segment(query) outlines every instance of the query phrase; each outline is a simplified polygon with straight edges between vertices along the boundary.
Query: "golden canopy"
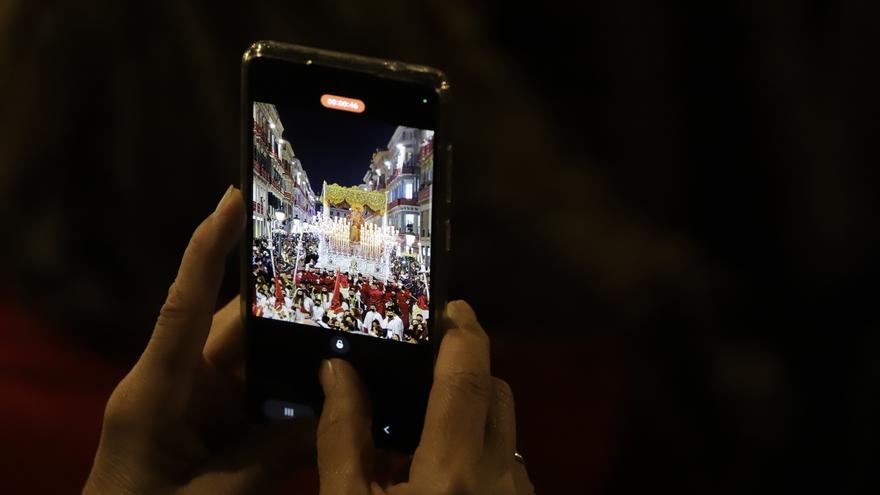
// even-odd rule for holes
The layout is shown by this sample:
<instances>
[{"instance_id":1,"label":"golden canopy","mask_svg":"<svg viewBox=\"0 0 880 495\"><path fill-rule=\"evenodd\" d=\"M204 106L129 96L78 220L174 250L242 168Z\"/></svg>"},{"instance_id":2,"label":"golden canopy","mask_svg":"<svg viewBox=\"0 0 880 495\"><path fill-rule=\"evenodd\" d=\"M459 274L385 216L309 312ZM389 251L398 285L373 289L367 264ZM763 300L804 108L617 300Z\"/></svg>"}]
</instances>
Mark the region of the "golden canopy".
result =
<instances>
[{"instance_id":1,"label":"golden canopy","mask_svg":"<svg viewBox=\"0 0 880 495\"><path fill-rule=\"evenodd\" d=\"M341 186L337 184L328 184L324 181L323 186L323 201L326 207L328 204L336 206L346 203L354 210L362 210L364 206L368 206L373 212L385 214L386 205L386 196L385 192L377 191L365 191L357 186L347 187Z\"/></svg>"}]
</instances>

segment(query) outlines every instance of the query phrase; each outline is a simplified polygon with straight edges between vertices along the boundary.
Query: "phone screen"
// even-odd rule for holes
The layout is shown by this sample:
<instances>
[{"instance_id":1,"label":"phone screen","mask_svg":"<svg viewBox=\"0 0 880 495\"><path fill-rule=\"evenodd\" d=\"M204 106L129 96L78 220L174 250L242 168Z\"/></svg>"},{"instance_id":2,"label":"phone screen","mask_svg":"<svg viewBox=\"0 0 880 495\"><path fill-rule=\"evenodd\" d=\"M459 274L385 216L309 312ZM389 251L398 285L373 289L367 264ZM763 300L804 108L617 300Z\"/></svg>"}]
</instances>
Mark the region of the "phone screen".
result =
<instances>
[{"instance_id":1,"label":"phone screen","mask_svg":"<svg viewBox=\"0 0 880 495\"><path fill-rule=\"evenodd\" d=\"M364 101L325 93L320 98L322 108L301 108L277 102L253 102L253 232L252 265L255 295L251 309L253 316L416 345L428 343L430 312L430 238L433 131L363 117ZM341 338L334 345L345 345Z\"/></svg>"},{"instance_id":2,"label":"phone screen","mask_svg":"<svg viewBox=\"0 0 880 495\"><path fill-rule=\"evenodd\" d=\"M434 166L436 94L427 87L384 80L373 75L332 68L264 60L251 65L247 109L250 117L248 183L250 206L247 252L248 383L252 400L262 416L272 419L287 419L318 414L322 398L316 375L321 360L337 356L351 361L369 390L374 408L373 432L379 443L411 451L420 431L431 378L435 318L432 289L432 236L435 223Z\"/></svg>"}]
</instances>

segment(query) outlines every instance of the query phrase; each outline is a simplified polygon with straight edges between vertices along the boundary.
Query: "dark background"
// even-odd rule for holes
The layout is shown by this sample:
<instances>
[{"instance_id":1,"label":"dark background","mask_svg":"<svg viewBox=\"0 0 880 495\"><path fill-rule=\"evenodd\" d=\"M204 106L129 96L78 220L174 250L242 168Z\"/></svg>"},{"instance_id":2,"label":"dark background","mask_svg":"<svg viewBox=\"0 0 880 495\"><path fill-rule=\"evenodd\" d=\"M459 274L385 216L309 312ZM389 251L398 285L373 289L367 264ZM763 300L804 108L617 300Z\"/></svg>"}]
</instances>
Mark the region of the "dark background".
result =
<instances>
[{"instance_id":1,"label":"dark background","mask_svg":"<svg viewBox=\"0 0 880 495\"><path fill-rule=\"evenodd\" d=\"M13 491L76 492L87 472L96 443L103 401L145 343L191 231L237 178L239 56L254 39L272 39L438 66L451 77L455 96L454 294L471 300L493 340L493 372L511 382L517 401L519 444L539 493L634 493L668 488L683 493L845 493L867 488L876 471L878 350L875 115L878 111L878 5L870 2L660 2L625 0L589 2L336 1L320 2L147 2L6 0L0 11L0 267L0 375L2 412L0 475ZM237 287L233 259L223 297L232 297Z\"/></svg>"}]
</instances>

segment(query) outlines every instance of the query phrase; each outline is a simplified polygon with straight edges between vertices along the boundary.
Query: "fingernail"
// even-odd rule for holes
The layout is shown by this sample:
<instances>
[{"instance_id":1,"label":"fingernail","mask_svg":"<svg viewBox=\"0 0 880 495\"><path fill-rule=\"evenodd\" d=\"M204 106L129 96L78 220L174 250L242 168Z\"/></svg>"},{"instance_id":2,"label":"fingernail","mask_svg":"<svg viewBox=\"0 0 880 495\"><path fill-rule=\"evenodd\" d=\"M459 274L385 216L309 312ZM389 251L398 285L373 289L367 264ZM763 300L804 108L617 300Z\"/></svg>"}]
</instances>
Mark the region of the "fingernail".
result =
<instances>
[{"instance_id":1,"label":"fingernail","mask_svg":"<svg viewBox=\"0 0 880 495\"><path fill-rule=\"evenodd\" d=\"M215 211L221 210L230 199L232 196L232 192L235 188L231 185L230 185L216 206Z\"/></svg>"},{"instance_id":2,"label":"fingernail","mask_svg":"<svg viewBox=\"0 0 880 495\"><path fill-rule=\"evenodd\" d=\"M335 386L336 380L336 374L335 369L329 360L323 360L320 366L319 378L325 393L332 391Z\"/></svg>"},{"instance_id":3,"label":"fingernail","mask_svg":"<svg viewBox=\"0 0 880 495\"><path fill-rule=\"evenodd\" d=\"M472 309L464 300L451 301L447 306L447 314L455 323L460 324L465 322L474 320L476 317Z\"/></svg>"}]
</instances>

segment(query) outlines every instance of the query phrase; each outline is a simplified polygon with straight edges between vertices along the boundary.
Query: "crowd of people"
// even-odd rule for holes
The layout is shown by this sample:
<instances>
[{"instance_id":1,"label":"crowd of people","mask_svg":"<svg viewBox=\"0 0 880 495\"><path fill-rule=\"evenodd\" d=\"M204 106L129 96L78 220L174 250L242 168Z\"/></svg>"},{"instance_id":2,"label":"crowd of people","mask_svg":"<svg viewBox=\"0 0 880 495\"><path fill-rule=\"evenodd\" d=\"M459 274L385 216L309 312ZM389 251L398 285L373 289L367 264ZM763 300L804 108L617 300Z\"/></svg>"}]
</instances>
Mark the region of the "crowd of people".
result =
<instances>
[{"instance_id":1,"label":"crowd of people","mask_svg":"<svg viewBox=\"0 0 880 495\"><path fill-rule=\"evenodd\" d=\"M275 236L275 252L279 254L280 260L284 263L292 263L299 252L304 258L303 263L316 262L318 258L318 248L319 240L316 234L309 232L305 232L299 235L272 234ZM266 249L265 243L263 248Z\"/></svg>"},{"instance_id":2,"label":"crowd of people","mask_svg":"<svg viewBox=\"0 0 880 495\"><path fill-rule=\"evenodd\" d=\"M252 261L255 290L252 312L257 316L311 325L348 332L366 334L374 337L413 343L425 342L429 339L428 322L430 315L426 279L420 279L407 271L395 271L393 265L390 278L386 281L366 275L339 270L317 269L310 259L303 260L306 266L297 266L275 256L278 250L270 252L269 243L264 239L256 239ZM410 263L400 263L395 266L408 267Z\"/></svg>"}]
</instances>

